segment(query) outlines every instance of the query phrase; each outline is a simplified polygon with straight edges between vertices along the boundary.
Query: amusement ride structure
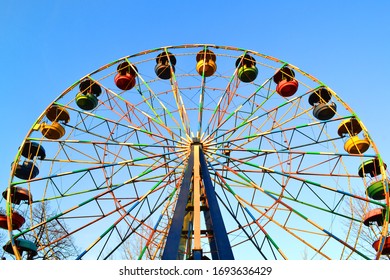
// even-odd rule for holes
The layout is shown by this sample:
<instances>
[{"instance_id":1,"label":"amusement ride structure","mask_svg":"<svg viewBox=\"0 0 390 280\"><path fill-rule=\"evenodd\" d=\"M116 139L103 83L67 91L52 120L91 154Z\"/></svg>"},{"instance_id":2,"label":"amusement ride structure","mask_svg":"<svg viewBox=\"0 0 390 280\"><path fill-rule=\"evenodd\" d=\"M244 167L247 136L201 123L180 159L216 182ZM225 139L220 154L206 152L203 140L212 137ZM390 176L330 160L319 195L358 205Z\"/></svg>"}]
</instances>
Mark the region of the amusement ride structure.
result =
<instances>
[{"instance_id":1,"label":"amusement ride structure","mask_svg":"<svg viewBox=\"0 0 390 280\"><path fill-rule=\"evenodd\" d=\"M8 235L8 242L2 245L7 258L24 259L207 259L220 260L243 259L331 259L378 259L390 253L390 241L388 237L389 197L386 166L365 126L353 110L329 87L316 78L287 62L253 51L234 47L195 44L157 48L118 59L81 78L54 99L32 125L21 144L12 165L9 183L2 192L2 204L6 210L0 216L0 226Z\"/></svg>"}]
</instances>

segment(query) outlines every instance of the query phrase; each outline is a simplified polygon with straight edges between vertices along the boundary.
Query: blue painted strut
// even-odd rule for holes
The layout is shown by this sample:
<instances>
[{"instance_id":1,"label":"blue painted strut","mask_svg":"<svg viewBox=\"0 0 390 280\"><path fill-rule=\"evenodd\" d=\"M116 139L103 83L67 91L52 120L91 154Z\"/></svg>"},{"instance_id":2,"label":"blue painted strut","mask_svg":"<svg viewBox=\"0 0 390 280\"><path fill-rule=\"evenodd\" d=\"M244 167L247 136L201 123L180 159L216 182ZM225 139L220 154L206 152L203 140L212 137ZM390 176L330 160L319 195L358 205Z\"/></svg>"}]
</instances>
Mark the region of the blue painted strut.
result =
<instances>
[{"instance_id":1,"label":"blue painted strut","mask_svg":"<svg viewBox=\"0 0 390 280\"><path fill-rule=\"evenodd\" d=\"M213 187L206 160L202 150L201 148L199 152L201 168L201 173L204 184L205 191L208 203L209 210L209 214L205 214L206 222L208 229L211 225L212 231L212 240L210 240L210 246L212 250L216 247L216 252L213 250L212 255L213 259L222 260L233 260L234 256L232 251L223 219L218 203L214 187Z\"/></svg>"},{"instance_id":2,"label":"blue painted strut","mask_svg":"<svg viewBox=\"0 0 390 280\"><path fill-rule=\"evenodd\" d=\"M186 213L186 208L190 191L191 181L193 170L194 163L193 148L191 154L189 158L187 167L185 171L179 194L170 229L168 234L167 239L162 257L163 260L175 260L178 258L178 254L180 242L184 220Z\"/></svg>"}]
</instances>

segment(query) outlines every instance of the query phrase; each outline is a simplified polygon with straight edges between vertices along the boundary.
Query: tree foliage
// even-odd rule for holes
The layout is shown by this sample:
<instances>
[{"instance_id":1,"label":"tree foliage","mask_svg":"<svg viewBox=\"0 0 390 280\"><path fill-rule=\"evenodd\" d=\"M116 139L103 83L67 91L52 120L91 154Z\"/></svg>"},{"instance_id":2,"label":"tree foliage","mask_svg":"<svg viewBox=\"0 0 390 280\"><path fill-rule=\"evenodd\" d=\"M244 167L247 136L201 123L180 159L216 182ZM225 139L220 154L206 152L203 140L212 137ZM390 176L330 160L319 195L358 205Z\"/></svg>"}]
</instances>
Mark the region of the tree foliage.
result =
<instances>
[{"instance_id":1,"label":"tree foliage","mask_svg":"<svg viewBox=\"0 0 390 280\"><path fill-rule=\"evenodd\" d=\"M27 253L23 253L22 256L25 259L61 260L68 259L74 259L77 255L77 251L72 237L68 232L67 227L65 222L58 219L49 219L57 214L53 211L52 211L48 203L36 204L32 209L31 220L28 219L25 213L26 223L20 231L23 232L24 229L31 229L19 237L33 242L39 248L37 256L33 256ZM0 243L4 245L8 238L4 234L0 233ZM3 252L1 257L5 257L6 252Z\"/></svg>"},{"instance_id":2,"label":"tree foliage","mask_svg":"<svg viewBox=\"0 0 390 280\"><path fill-rule=\"evenodd\" d=\"M74 259L77 255L77 250L73 238L69 235L66 224L65 222L58 219L49 219L57 214L51 210L50 205L46 203L44 204L39 204L33 209L32 216L33 225L42 224L42 225L29 232L29 240L33 241L40 249L36 258L47 260L55 260Z\"/></svg>"},{"instance_id":3,"label":"tree foliage","mask_svg":"<svg viewBox=\"0 0 390 280\"><path fill-rule=\"evenodd\" d=\"M362 223L358 223L352 220L346 223L347 229L348 227L349 235L351 240L356 240L356 249L363 253L374 260L376 256L376 252L372 245L379 238L379 234L382 229L377 223L373 223L367 226ZM364 214L374 209L366 201L360 200L354 200L354 202L349 205L350 209L347 210L352 214L353 218L358 221L362 221L364 218ZM390 256L382 256L381 259L390 259Z\"/></svg>"}]
</instances>

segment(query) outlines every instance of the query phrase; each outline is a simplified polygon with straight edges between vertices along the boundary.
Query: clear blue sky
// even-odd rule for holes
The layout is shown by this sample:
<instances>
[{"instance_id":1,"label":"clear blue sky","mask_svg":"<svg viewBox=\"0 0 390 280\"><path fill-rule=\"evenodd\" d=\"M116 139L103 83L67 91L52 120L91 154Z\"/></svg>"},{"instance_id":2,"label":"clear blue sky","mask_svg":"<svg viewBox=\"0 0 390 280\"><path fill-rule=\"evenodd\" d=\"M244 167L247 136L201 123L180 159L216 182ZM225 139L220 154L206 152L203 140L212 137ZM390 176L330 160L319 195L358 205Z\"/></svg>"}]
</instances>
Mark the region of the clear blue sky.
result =
<instances>
[{"instance_id":1,"label":"clear blue sky","mask_svg":"<svg viewBox=\"0 0 390 280\"><path fill-rule=\"evenodd\" d=\"M18 147L34 121L50 102L75 81L86 74L111 61L126 55L161 46L189 43L210 43L220 45L228 45L250 49L279 58L295 65L318 78L337 92L357 113L365 124L385 158L390 158L388 143L389 137L384 133L388 123L386 113L389 109L390 95L389 73L390 55L390 28L388 24L390 1L337 0L323 1L265 1L261 0L243 1L184 1L142 1L110 0L78 1L74 0L60 1L0 1L0 63L1 69L0 82L2 130L0 141L0 185L6 186L11 163Z\"/></svg>"},{"instance_id":2,"label":"clear blue sky","mask_svg":"<svg viewBox=\"0 0 390 280\"><path fill-rule=\"evenodd\" d=\"M319 1L252 0L244 1L131 1L127 0L93 1L69 0L65 1L45 0L39 1L21 0L17 1L3 0L0 4L0 95L2 99L0 110L2 132L0 138L0 190L5 189L9 178L10 166L20 144L35 120L48 105L64 90L81 77L103 65L118 58L144 50L163 46L190 43L205 43L234 46L253 50L282 59L313 75L337 92L339 96L351 106L363 121L386 161L390 162L389 136L387 132L390 95L389 67L390 63L390 28L388 22L390 11L390 1L337 0Z\"/></svg>"}]
</instances>

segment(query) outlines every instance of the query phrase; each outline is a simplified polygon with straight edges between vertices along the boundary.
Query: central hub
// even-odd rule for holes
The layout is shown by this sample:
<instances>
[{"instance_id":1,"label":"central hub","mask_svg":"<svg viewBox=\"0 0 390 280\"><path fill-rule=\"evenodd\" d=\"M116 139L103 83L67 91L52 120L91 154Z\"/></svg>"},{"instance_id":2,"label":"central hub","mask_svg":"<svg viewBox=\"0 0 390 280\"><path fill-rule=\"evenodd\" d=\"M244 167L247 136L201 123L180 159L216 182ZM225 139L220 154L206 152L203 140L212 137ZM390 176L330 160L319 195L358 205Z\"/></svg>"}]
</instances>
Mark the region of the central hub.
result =
<instances>
[{"instance_id":1,"label":"central hub","mask_svg":"<svg viewBox=\"0 0 390 280\"><path fill-rule=\"evenodd\" d=\"M199 138L197 137L193 137L192 140L192 145L201 145L202 144Z\"/></svg>"}]
</instances>

